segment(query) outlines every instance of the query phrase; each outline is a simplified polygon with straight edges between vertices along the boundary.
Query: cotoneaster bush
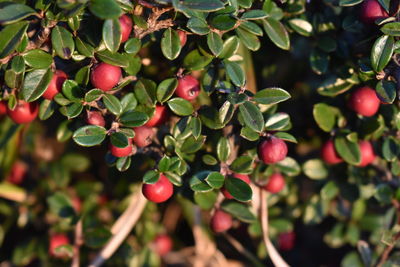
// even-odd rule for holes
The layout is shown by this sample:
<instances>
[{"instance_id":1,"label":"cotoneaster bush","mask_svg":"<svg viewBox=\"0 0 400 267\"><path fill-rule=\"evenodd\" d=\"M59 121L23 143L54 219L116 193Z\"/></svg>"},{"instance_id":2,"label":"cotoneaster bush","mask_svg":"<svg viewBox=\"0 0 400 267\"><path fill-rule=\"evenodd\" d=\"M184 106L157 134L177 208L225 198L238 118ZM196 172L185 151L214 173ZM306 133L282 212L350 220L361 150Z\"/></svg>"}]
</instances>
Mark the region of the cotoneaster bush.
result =
<instances>
[{"instance_id":1,"label":"cotoneaster bush","mask_svg":"<svg viewBox=\"0 0 400 267\"><path fill-rule=\"evenodd\" d=\"M0 262L8 266L159 266L163 265L202 266L366 266L391 266L397 263L398 254L396 242L399 238L400 112L398 89L400 40L399 1L391 0L265 0L261 1L245 0L56 0L19 0L0 2Z\"/></svg>"}]
</instances>

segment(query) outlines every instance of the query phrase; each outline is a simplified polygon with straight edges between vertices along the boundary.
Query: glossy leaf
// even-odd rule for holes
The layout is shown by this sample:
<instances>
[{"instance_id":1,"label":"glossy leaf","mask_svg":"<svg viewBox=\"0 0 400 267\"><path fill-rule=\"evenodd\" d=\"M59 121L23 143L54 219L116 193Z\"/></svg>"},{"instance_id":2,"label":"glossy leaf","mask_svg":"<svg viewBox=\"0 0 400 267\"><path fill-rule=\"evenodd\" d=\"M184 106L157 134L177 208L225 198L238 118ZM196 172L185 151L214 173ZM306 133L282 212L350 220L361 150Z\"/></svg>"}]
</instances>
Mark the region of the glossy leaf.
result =
<instances>
[{"instance_id":1,"label":"glossy leaf","mask_svg":"<svg viewBox=\"0 0 400 267\"><path fill-rule=\"evenodd\" d=\"M74 141L78 144L82 146L94 146L102 143L106 136L106 129L102 127L93 125L88 125L90 126L85 126L80 128L74 132L73 136L72 136Z\"/></svg>"},{"instance_id":2,"label":"glossy leaf","mask_svg":"<svg viewBox=\"0 0 400 267\"><path fill-rule=\"evenodd\" d=\"M40 70L35 70L31 72L26 75L22 90L22 95L25 101L30 102L31 102L37 99L44 93L48 86L50 82L53 75L51 69L38 69Z\"/></svg>"}]
</instances>

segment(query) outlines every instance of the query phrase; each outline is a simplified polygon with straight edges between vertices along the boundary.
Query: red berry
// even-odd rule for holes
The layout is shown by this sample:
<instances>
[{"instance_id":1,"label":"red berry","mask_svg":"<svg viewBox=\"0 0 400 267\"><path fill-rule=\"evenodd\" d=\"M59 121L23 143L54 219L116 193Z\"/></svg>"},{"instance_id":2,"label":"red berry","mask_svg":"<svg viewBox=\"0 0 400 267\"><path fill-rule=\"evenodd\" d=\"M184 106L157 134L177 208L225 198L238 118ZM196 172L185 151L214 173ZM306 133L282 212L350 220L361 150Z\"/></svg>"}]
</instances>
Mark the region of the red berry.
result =
<instances>
[{"instance_id":1,"label":"red berry","mask_svg":"<svg viewBox=\"0 0 400 267\"><path fill-rule=\"evenodd\" d=\"M226 178L229 179L239 179L247 183L248 184L250 184L250 179L248 175L244 174L236 174L237 173L233 174L233 176L235 178ZM225 198L229 199L233 199L233 197L224 186L222 189L221 187L221 191L225 197Z\"/></svg>"},{"instance_id":2,"label":"red berry","mask_svg":"<svg viewBox=\"0 0 400 267\"><path fill-rule=\"evenodd\" d=\"M178 80L178 85L175 92L177 96L190 101L196 99L200 92L200 85L197 79L190 75L186 75L179 79Z\"/></svg>"},{"instance_id":3,"label":"red berry","mask_svg":"<svg viewBox=\"0 0 400 267\"><path fill-rule=\"evenodd\" d=\"M27 173L28 167L24 162L20 161L16 161L12 166L11 170L9 174L6 179L9 182L18 185L22 183Z\"/></svg>"},{"instance_id":4,"label":"red berry","mask_svg":"<svg viewBox=\"0 0 400 267\"><path fill-rule=\"evenodd\" d=\"M141 127L137 127L133 128L135 132L135 135L133 139L134 142L137 147L145 147L151 144L154 136L153 128L145 126L139 126Z\"/></svg>"},{"instance_id":5,"label":"red berry","mask_svg":"<svg viewBox=\"0 0 400 267\"><path fill-rule=\"evenodd\" d=\"M46 99L51 100L55 97L55 95L61 92L63 83L68 79L68 77L66 73L61 70L56 70L56 72L54 73L52 78L48 87L42 96Z\"/></svg>"},{"instance_id":6,"label":"red berry","mask_svg":"<svg viewBox=\"0 0 400 267\"><path fill-rule=\"evenodd\" d=\"M156 253L160 256L163 256L169 253L171 250L173 246L173 244L172 240L168 235L164 234L159 234L161 235L157 235L153 242L153 248Z\"/></svg>"},{"instance_id":7,"label":"red berry","mask_svg":"<svg viewBox=\"0 0 400 267\"><path fill-rule=\"evenodd\" d=\"M130 34L132 30L133 25L132 20L128 15L124 14L119 19L121 30L121 43L122 43L126 42L129 38Z\"/></svg>"},{"instance_id":8,"label":"red berry","mask_svg":"<svg viewBox=\"0 0 400 267\"><path fill-rule=\"evenodd\" d=\"M105 63L101 63L94 67L94 68L91 73L90 79L93 86L100 89L104 91L108 91L112 89L113 87L117 85L121 77L121 68L117 66L115 66Z\"/></svg>"},{"instance_id":9,"label":"red berry","mask_svg":"<svg viewBox=\"0 0 400 267\"><path fill-rule=\"evenodd\" d=\"M186 44L187 38L187 33L185 31L179 30L177 32L179 36L181 47L182 47Z\"/></svg>"},{"instance_id":10,"label":"red berry","mask_svg":"<svg viewBox=\"0 0 400 267\"><path fill-rule=\"evenodd\" d=\"M266 164L273 164L283 160L286 156L288 151L286 143L282 140L276 137L272 136L260 142L258 146L258 155L261 160Z\"/></svg>"},{"instance_id":11,"label":"red berry","mask_svg":"<svg viewBox=\"0 0 400 267\"><path fill-rule=\"evenodd\" d=\"M210 226L213 231L217 233L223 232L229 230L232 226L232 219L231 215L221 210L216 210L212 217L210 221Z\"/></svg>"},{"instance_id":12,"label":"red berry","mask_svg":"<svg viewBox=\"0 0 400 267\"><path fill-rule=\"evenodd\" d=\"M7 113L10 118L16 123L22 124L31 122L37 117L39 109L39 107L37 102L29 102L29 103L22 100L19 100L14 110L8 109L7 108Z\"/></svg>"},{"instance_id":13,"label":"red berry","mask_svg":"<svg viewBox=\"0 0 400 267\"><path fill-rule=\"evenodd\" d=\"M128 139L128 144L127 146L122 148L115 146L114 145L110 143L110 147L109 148L112 155L116 157L124 157L129 156L132 152L132 141L129 137Z\"/></svg>"},{"instance_id":14,"label":"red berry","mask_svg":"<svg viewBox=\"0 0 400 267\"><path fill-rule=\"evenodd\" d=\"M167 201L173 194L173 187L172 183L168 180L169 179L162 174L161 174L158 181L156 183L152 184L143 184L142 188L142 192L145 197L150 201L157 203L159 203Z\"/></svg>"},{"instance_id":15,"label":"red berry","mask_svg":"<svg viewBox=\"0 0 400 267\"><path fill-rule=\"evenodd\" d=\"M271 193L278 193L283 190L283 189L285 186L285 180L283 176L279 173L273 173L269 178L267 182L262 188Z\"/></svg>"},{"instance_id":16,"label":"red berry","mask_svg":"<svg viewBox=\"0 0 400 267\"><path fill-rule=\"evenodd\" d=\"M153 117L143 126L151 127L155 127L160 125L164 123L166 120L168 116L168 110L165 106L157 105L156 106L155 111Z\"/></svg>"},{"instance_id":17,"label":"red berry","mask_svg":"<svg viewBox=\"0 0 400 267\"><path fill-rule=\"evenodd\" d=\"M103 127L105 126L105 121L103 116L101 112L99 111L87 111L86 116L86 122L91 125L95 125Z\"/></svg>"},{"instance_id":18,"label":"red berry","mask_svg":"<svg viewBox=\"0 0 400 267\"><path fill-rule=\"evenodd\" d=\"M322 147L321 152L321 156L324 161L329 164L335 164L339 163L343 161L337 153L335 148L333 140L328 140Z\"/></svg>"},{"instance_id":19,"label":"red berry","mask_svg":"<svg viewBox=\"0 0 400 267\"><path fill-rule=\"evenodd\" d=\"M69 238L64 234L55 234L50 237L49 252L50 255L57 258L65 258L67 255L64 253L57 253L55 249L61 246L70 244Z\"/></svg>"},{"instance_id":20,"label":"red berry","mask_svg":"<svg viewBox=\"0 0 400 267\"><path fill-rule=\"evenodd\" d=\"M377 0L365 0L362 5L361 8L361 20L366 24L370 24L374 23L376 19L383 19L388 17L389 15L380 4Z\"/></svg>"},{"instance_id":21,"label":"red berry","mask_svg":"<svg viewBox=\"0 0 400 267\"><path fill-rule=\"evenodd\" d=\"M375 115L378 110L380 105L380 101L376 94L375 90L374 90L369 87L365 86L357 89L351 95L348 103L349 107L359 114L367 117Z\"/></svg>"},{"instance_id":22,"label":"red berry","mask_svg":"<svg viewBox=\"0 0 400 267\"><path fill-rule=\"evenodd\" d=\"M296 237L294 232L285 232L287 233L283 233L279 234L278 239L279 250L288 251L293 249L295 242L295 237Z\"/></svg>"},{"instance_id":23,"label":"red berry","mask_svg":"<svg viewBox=\"0 0 400 267\"><path fill-rule=\"evenodd\" d=\"M0 115L3 115L7 113L7 102L5 101L0 101Z\"/></svg>"},{"instance_id":24,"label":"red berry","mask_svg":"<svg viewBox=\"0 0 400 267\"><path fill-rule=\"evenodd\" d=\"M357 166L364 167L368 165L373 162L376 156L372 145L369 141L359 141L359 145L361 156L361 163Z\"/></svg>"}]
</instances>

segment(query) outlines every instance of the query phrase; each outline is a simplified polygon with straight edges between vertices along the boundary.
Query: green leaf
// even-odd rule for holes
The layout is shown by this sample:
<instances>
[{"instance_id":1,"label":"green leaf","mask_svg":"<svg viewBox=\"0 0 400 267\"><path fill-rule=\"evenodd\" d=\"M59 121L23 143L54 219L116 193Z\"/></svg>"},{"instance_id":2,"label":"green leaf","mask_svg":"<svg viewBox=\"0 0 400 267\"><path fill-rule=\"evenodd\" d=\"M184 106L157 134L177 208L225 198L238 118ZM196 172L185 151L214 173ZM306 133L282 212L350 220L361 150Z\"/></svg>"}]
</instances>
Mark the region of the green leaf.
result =
<instances>
[{"instance_id":1,"label":"green leaf","mask_svg":"<svg viewBox=\"0 0 400 267\"><path fill-rule=\"evenodd\" d=\"M50 100L45 99L45 100L41 102L39 109L39 117L41 120L45 120L52 116L52 115L56 109L57 106L55 102Z\"/></svg>"},{"instance_id":2,"label":"green leaf","mask_svg":"<svg viewBox=\"0 0 400 267\"><path fill-rule=\"evenodd\" d=\"M319 103L314 105L313 110L313 115L316 122L321 129L326 132L330 132L332 130L336 123L336 118L338 114L339 111L335 108L328 105L324 103Z\"/></svg>"},{"instance_id":3,"label":"green leaf","mask_svg":"<svg viewBox=\"0 0 400 267\"><path fill-rule=\"evenodd\" d=\"M120 53L113 53L108 50L104 50L102 51L96 52L97 57L102 61L109 64L122 67L128 67L129 63L129 58L127 58L127 56Z\"/></svg>"},{"instance_id":4,"label":"green leaf","mask_svg":"<svg viewBox=\"0 0 400 267\"><path fill-rule=\"evenodd\" d=\"M264 29L268 36L274 44L280 48L285 50L289 50L290 46L290 41L288 33L283 24L276 20L272 18L267 18L263 20L263 25Z\"/></svg>"},{"instance_id":5,"label":"green leaf","mask_svg":"<svg viewBox=\"0 0 400 267\"><path fill-rule=\"evenodd\" d=\"M183 63L184 67L188 69L189 70L200 70L204 68L209 64L210 64L213 58L210 56L204 56L199 52L200 51L196 49L188 53L184 59Z\"/></svg>"},{"instance_id":6,"label":"green leaf","mask_svg":"<svg viewBox=\"0 0 400 267\"><path fill-rule=\"evenodd\" d=\"M246 82L245 74L242 68L238 63L229 61L228 60L224 60L224 64L226 68L226 72L228 76L232 82L234 84L237 86L244 86Z\"/></svg>"},{"instance_id":7,"label":"green leaf","mask_svg":"<svg viewBox=\"0 0 400 267\"><path fill-rule=\"evenodd\" d=\"M122 106L119 100L116 96L109 94L104 94L102 98L103 102L108 110L109 111L115 115L120 115L122 111Z\"/></svg>"},{"instance_id":8,"label":"green leaf","mask_svg":"<svg viewBox=\"0 0 400 267\"><path fill-rule=\"evenodd\" d=\"M94 101L99 100L101 96L102 96L104 92L102 90L98 89L93 89L89 91L85 94L84 100L87 102L91 102Z\"/></svg>"},{"instance_id":9,"label":"green leaf","mask_svg":"<svg viewBox=\"0 0 400 267\"><path fill-rule=\"evenodd\" d=\"M218 160L213 156L208 154L204 155L203 155L202 159L205 164L213 166L214 165L218 164Z\"/></svg>"},{"instance_id":10,"label":"green leaf","mask_svg":"<svg viewBox=\"0 0 400 267\"><path fill-rule=\"evenodd\" d=\"M26 75L23 86L22 91L22 95L25 101L30 102L37 100L46 90L50 82L53 75L51 69L39 69L31 72Z\"/></svg>"},{"instance_id":11,"label":"green leaf","mask_svg":"<svg viewBox=\"0 0 400 267\"><path fill-rule=\"evenodd\" d=\"M17 3L11 3L2 7L0 10L0 24L8 24L16 22L30 16L36 14L35 10L26 5Z\"/></svg>"},{"instance_id":12,"label":"green leaf","mask_svg":"<svg viewBox=\"0 0 400 267\"><path fill-rule=\"evenodd\" d=\"M400 36L400 22L391 22L383 25L380 29L385 35L396 36Z\"/></svg>"},{"instance_id":13,"label":"green leaf","mask_svg":"<svg viewBox=\"0 0 400 267\"><path fill-rule=\"evenodd\" d=\"M65 80L62 86L62 91L64 95L68 100L75 101L80 101L84 96L83 91L80 87L76 81L72 80Z\"/></svg>"},{"instance_id":14,"label":"green leaf","mask_svg":"<svg viewBox=\"0 0 400 267\"><path fill-rule=\"evenodd\" d=\"M28 51L23 54L23 58L24 58L26 64L31 67L37 69L45 69L49 68L53 61L53 59L51 55L40 49L34 49Z\"/></svg>"},{"instance_id":15,"label":"green leaf","mask_svg":"<svg viewBox=\"0 0 400 267\"><path fill-rule=\"evenodd\" d=\"M390 60L393 53L394 47L394 40L393 36L383 35L376 40L371 51L371 64L374 70L378 72L383 70Z\"/></svg>"},{"instance_id":16,"label":"green leaf","mask_svg":"<svg viewBox=\"0 0 400 267\"><path fill-rule=\"evenodd\" d=\"M231 147L227 138L225 137L221 137L218 142L217 147L217 153L218 157L221 162L226 162L228 159L230 155L231 151Z\"/></svg>"},{"instance_id":17,"label":"green leaf","mask_svg":"<svg viewBox=\"0 0 400 267\"><path fill-rule=\"evenodd\" d=\"M167 59L172 60L177 58L178 57L181 50L180 38L177 32L171 28L167 28L169 29L165 30L163 36L161 40L161 49L163 54Z\"/></svg>"},{"instance_id":18,"label":"green leaf","mask_svg":"<svg viewBox=\"0 0 400 267\"><path fill-rule=\"evenodd\" d=\"M62 218L67 218L75 215L75 213L70 200L68 196L66 194L59 192L57 192L47 198L47 202L52 212Z\"/></svg>"},{"instance_id":19,"label":"green leaf","mask_svg":"<svg viewBox=\"0 0 400 267\"><path fill-rule=\"evenodd\" d=\"M321 193L321 198L326 200L330 200L334 198L338 195L339 191L339 189L335 182L334 181L330 181L324 185L321 190L320 195Z\"/></svg>"},{"instance_id":20,"label":"green leaf","mask_svg":"<svg viewBox=\"0 0 400 267\"><path fill-rule=\"evenodd\" d=\"M129 141L126 135L120 132L115 132L111 134L110 138L111 144L115 146L116 147L120 148L124 148L128 146L129 145Z\"/></svg>"},{"instance_id":21,"label":"green leaf","mask_svg":"<svg viewBox=\"0 0 400 267\"><path fill-rule=\"evenodd\" d=\"M92 13L101 19L115 19L119 18L122 14L122 11L118 4L115 0L91 0L90 3L89 8Z\"/></svg>"},{"instance_id":22,"label":"green leaf","mask_svg":"<svg viewBox=\"0 0 400 267\"><path fill-rule=\"evenodd\" d=\"M251 129L259 133L263 131L264 127L264 119L260 110L256 105L248 101L245 101L241 106L240 104L239 108L240 113L243 117L244 122L246 126L247 126Z\"/></svg>"},{"instance_id":23,"label":"green leaf","mask_svg":"<svg viewBox=\"0 0 400 267\"><path fill-rule=\"evenodd\" d=\"M391 81L382 80L378 82L376 86L376 92L378 97L383 103L388 104L389 104L393 103L396 97L397 90L396 87L396 83L395 83Z\"/></svg>"},{"instance_id":24,"label":"green leaf","mask_svg":"<svg viewBox=\"0 0 400 267\"><path fill-rule=\"evenodd\" d=\"M204 143L206 138L205 137L196 139L192 136L186 138L181 146L181 152L184 153L191 154L189 153L194 153L201 149Z\"/></svg>"},{"instance_id":25,"label":"green leaf","mask_svg":"<svg viewBox=\"0 0 400 267\"><path fill-rule=\"evenodd\" d=\"M165 172L164 174L170 181L170 182L176 186L182 186L182 178L179 174L171 172Z\"/></svg>"},{"instance_id":26,"label":"green leaf","mask_svg":"<svg viewBox=\"0 0 400 267\"><path fill-rule=\"evenodd\" d=\"M119 48L121 41L121 28L120 23L118 19L106 19L103 25L102 34L102 36L103 40L107 49L113 53L117 52Z\"/></svg>"},{"instance_id":27,"label":"green leaf","mask_svg":"<svg viewBox=\"0 0 400 267\"><path fill-rule=\"evenodd\" d=\"M387 205L391 203L393 196L393 191L391 187L389 185L385 184L379 184L374 195L375 198L380 202Z\"/></svg>"},{"instance_id":28,"label":"green leaf","mask_svg":"<svg viewBox=\"0 0 400 267\"><path fill-rule=\"evenodd\" d=\"M125 157L119 157L116 162L116 167L120 172L124 172L124 171L128 170L131 165L131 157L129 156Z\"/></svg>"},{"instance_id":29,"label":"green leaf","mask_svg":"<svg viewBox=\"0 0 400 267\"><path fill-rule=\"evenodd\" d=\"M129 111L124 113L120 116L120 120L123 125L129 127L138 127L144 125L149 119L148 115L145 113L133 110L131 110Z\"/></svg>"},{"instance_id":30,"label":"green leaf","mask_svg":"<svg viewBox=\"0 0 400 267\"><path fill-rule=\"evenodd\" d=\"M134 88L134 92L137 99L139 103L147 105L152 106L155 104L156 100L156 83L151 80L145 79L141 79L135 84Z\"/></svg>"},{"instance_id":31,"label":"green leaf","mask_svg":"<svg viewBox=\"0 0 400 267\"><path fill-rule=\"evenodd\" d=\"M223 46L223 41L221 37L216 33L214 32L212 32L207 35L207 42L208 46L213 54L216 56L217 56L222 52Z\"/></svg>"},{"instance_id":32,"label":"green leaf","mask_svg":"<svg viewBox=\"0 0 400 267\"><path fill-rule=\"evenodd\" d=\"M231 195L237 200L244 202L248 201L252 199L252 191L249 185L245 182L240 179L232 177L228 177L230 178L225 179L225 183L224 186Z\"/></svg>"},{"instance_id":33,"label":"green leaf","mask_svg":"<svg viewBox=\"0 0 400 267\"><path fill-rule=\"evenodd\" d=\"M232 36L225 40L225 41L223 45L223 48L218 57L223 59L225 58L229 58L234 55L237 51L239 47L239 40L236 36Z\"/></svg>"},{"instance_id":34,"label":"green leaf","mask_svg":"<svg viewBox=\"0 0 400 267\"><path fill-rule=\"evenodd\" d=\"M260 48L261 44L257 36L254 34L248 31L243 29L243 27L240 27L236 29L235 30L237 34L237 35L243 44L244 46L253 51L256 51Z\"/></svg>"},{"instance_id":35,"label":"green leaf","mask_svg":"<svg viewBox=\"0 0 400 267\"><path fill-rule=\"evenodd\" d=\"M339 0L339 5L342 6L353 6L358 4L362 2L364 0Z\"/></svg>"},{"instance_id":36,"label":"green leaf","mask_svg":"<svg viewBox=\"0 0 400 267\"><path fill-rule=\"evenodd\" d=\"M218 194L215 189L214 191L204 192L194 192L194 200L195 202L201 209L208 210L212 209L217 199L218 195Z\"/></svg>"},{"instance_id":37,"label":"green leaf","mask_svg":"<svg viewBox=\"0 0 400 267\"><path fill-rule=\"evenodd\" d=\"M262 19L267 17L268 15L265 11L261 10L249 10L242 15L241 19L244 20L257 20Z\"/></svg>"},{"instance_id":38,"label":"green leaf","mask_svg":"<svg viewBox=\"0 0 400 267\"><path fill-rule=\"evenodd\" d=\"M171 159L167 156L164 156L158 163L158 169L160 172L164 172L168 171L171 163Z\"/></svg>"},{"instance_id":39,"label":"green leaf","mask_svg":"<svg viewBox=\"0 0 400 267\"><path fill-rule=\"evenodd\" d=\"M231 14L219 14L221 15L212 16L210 20L209 19L209 23L212 27L221 31L228 31L234 28L237 22L237 19Z\"/></svg>"},{"instance_id":40,"label":"green leaf","mask_svg":"<svg viewBox=\"0 0 400 267\"><path fill-rule=\"evenodd\" d=\"M204 12L215 11L224 8L224 3L219 0L184 0L186 1L173 0L173 5L178 9L187 9L199 11Z\"/></svg>"},{"instance_id":41,"label":"green leaf","mask_svg":"<svg viewBox=\"0 0 400 267\"><path fill-rule=\"evenodd\" d=\"M136 38L131 38L125 43L124 48L124 50L129 54L134 54L138 53L141 48L141 46L142 44L140 39Z\"/></svg>"},{"instance_id":42,"label":"green leaf","mask_svg":"<svg viewBox=\"0 0 400 267\"><path fill-rule=\"evenodd\" d=\"M234 160L230 166L230 168L233 172L238 173L243 173L248 174L252 172L253 171L252 166L253 168L253 158L249 156L240 156Z\"/></svg>"},{"instance_id":43,"label":"green leaf","mask_svg":"<svg viewBox=\"0 0 400 267\"><path fill-rule=\"evenodd\" d=\"M143 177L143 183L148 184L152 184L156 183L159 179L160 177L160 173L156 171L152 170L148 171L147 171Z\"/></svg>"},{"instance_id":44,"label":"green leaf","mask_svg":"<svg viewBox=\"0 0 400 267\"><path fill-rule=\"evenodd\" d=\"M265 124L265 126L266 130L271 131L288 130L290 127L290 117L287 113L279 112L267 117Z\"/></svg>"},{"instance_id":45,"label":"green leaf","mask_svg":"<svg viewBox=\"0 0 400 267\"><path fill-rule=\"evenodd\" d=\"M225 178L221 173L217 172L212 172L208 174L204 180L207 184L211 186L212 188L219 189L223 186Z\"/></svg>"},{"instance_id":46,"label":"green leaf","mask_svg":"<svg viewBox=\"0 0 400 267\"><path fill-rule=\"evenodd\" d=\"M296 176L300 174L301 170L301 169L298 163L294 159L290 157L286 157L285 159L277 163L276 165L280 170L282 172L288 176Z\"/></svg>"},{"instance_id":47,"label":"green leaf","mask_svg":"<svg viewBox=\"0 0 400 267\"><path fill-rule=\"evenodd\" d=\"M326 178L328 176L328 172L322 160L318 159L312 159L305 162L302 167L304 174L310 178L316 180L318 180Z\"/></svg>"},{"instance_id":48,"label":"green leaf","mask_svg":"<svg viewBox=\"0 0 400 267\"><path fill-rule=\"evenodd\" d=\"M316 73L320 75L326 73L327 69L328 71L329 61L330 59L329 54L324 52L317 48L313 48L311 53L310 56L310 61L312 70Z\"/></svg>"},{"instance_id":49,"label":"green leaf","mask_svg":"<svg viewBox=\"0 0 400 267\"><path fill-rule=\"evenodd\" d=\"M192 105L189 101L182 98L180 98L176 97L168 101L167 103L170 109L176 114L182 116L187 116L193 113L194 109Z\"/></svg>"},{"instance_id":50,"label":"green leaf","mask_svg":"<svg viewBox=\"0 0 400 267\"><path fill-rule=\"evenodd\" d=\"M400 147L399 145L394 138L390 137L389 138L385 138L382 147L382 154L384 158L388 161L392 162L396 160L398 155L400 152Z\"/></svg>"},{"instance_id":51,"label":"green leaf","mask_svg":"<svg viewBox=\"0 0 400 267\"><path fill-rule=\"evenodd\" d=\"M170 78L163 81L158 85L157 90L157 100L161 103L163 103L169 99L174 93L178 85L178 80L175 78Z\"/></svg>"},{"instance_id":52,"label":"green leaf","mask_svg":"<svg viewBox=\"0 0 400 267\"><path fill-rule=\"evenodd\" d=\"M107 130L103 127L92 125L88 125L90 126L85 126L80 128L74 132L73 136L72 136L74 141L78 144L82 146L94 146L102 143L106 136Z\"/></svg>"},{"instance_id":53,"label":"green leaf","mask_svg":"<svg viewBox=\"0 0 400 267\"><path fill-rule=\"evenodd\" d=\"M361 156L360 149L358 143L353 142L349 141L346 137L342 136L337 136L334 140L335 148L341 158L343 158L346 162L350 164L357 165L361 162Z\"/></svg>"},{"instance_id":54,"label":"green leaf","mask_svg":"<svg viewBox=\"0 0 400 267\"><path fill-rule=\"evenodd\" d=\"M297 143L297 139L292 135L286 132L278 132L274 134L274 136L279 138L283 140L284 141L295 143Z\"/></svg>"},{"instance_id":55,"label":"green leaf","mask_svg":"<svg viewBox=\"0 0 400 267\"><path fill-rule=\"evenodd\" d=\"M4 27L0 32L0 59L5 57L12 53L14 51L21 41L27 29L29 24L26 22L19 22Z\"/></svg>"},{"instance_id":56,"label":"green leaf","mask_svg":"<svg viewBox=\"0 0 400 267\"><path fill-rule=\"evenodd\" d=\"M73 103L67 106L64 106L60 108L60 112L69 119L74 118L80 115L83 109L83 105L80 103Z\"/></svg>"},{"instance_id":57,"label":"green leaf","mask_svg":"<svg viewBox=\"0 0 400 267\"><path fill-rule=\"evenodd\" d=\"M297 19L292 19L288 21L289 24L293 30L294 30L301 35L305 36L307 37L311 35L313 30L312 24L310 23L306 20L295 18Z\"/></svg>"},{"instance_id":58,"label":"green leaf","mask_svg":"<svg viewBox=\"0 0 400 267\"><path fill-rule=\"evenodd\" d=\"M191 189L196 192L207 192L213 190L213 188L207 183L206 183L205 179L208 175L211 172L209 171L200 171L202 172L195 173L191 178L189 182L190 186Z\"/></svg>"},{"instance_id":59,"label":"green leaf","mask_svg":"<svg viewBox=\"0 0 400 267\"><path fill-rule=\"evenodd\" d=\"M194 33L198 34L199 35L204 35L209 33L210 31L210 30L207 23L204 19L197 17L192 17L188 20L187 25L187 27Z\"/></svg>"},{"instance_id":60,"label":"green leaf","mask_svg":"<svg viewBox=\"0 0 400 267\"><path fill-rule=\"evenodd\" d=\"M128 111L133 110L137 107L137 100L135 97L134 93L128 93L124 95L121 100L121 104L124 112Z\"/></svg>"},{"instance_id":61,"label":"green leaf","mask_svg":"<svg viewBox=\"0 0 400 267\"><path fill-rule=\"evenodd\" d=\"M75 49L75 45L72 34L67 30L63 27L59 26L55 26L52 31L51 35L51 39L53 48L58 56L64 59L70 59Z\"/></svg>"},{"instance_id":62,"label":"green leaf","mask_svg":"<svg viewBox=\"0 0 400 267\"><path fill-rule=\"evenodd\" d=\"M244 222L249 223L256 221L256 216L250 211L250 207L248 205L232 200L228 200L230 201L224 201L221 205L222 210L226 211L232 215L236 218Z\"/></svg>"},{"instance_id":63,"label":"green leaf","mask_svg":"<svg viewBox=\"0 0 400 267\"><path fill-rule=\"evenodd\" d=\"M75 40L76 47L79 53L87 57L93 57L94 53L94 48L90 45L87 43L83 41L78 37L76 37Z\"/></svg>"},{"instance_id":64,"label":"green leaf","mask_svg":"<svg viewBox=\"0 0 400 267\"><path fill-rule=\"evenodd\" d=\"M284 89L271 87L271 88L264 89L259 91L254 95L253 99L256 103L263 104L276 104L285 101L291 97L291 95L286 91Z\"/></svg>"}]
</instances>

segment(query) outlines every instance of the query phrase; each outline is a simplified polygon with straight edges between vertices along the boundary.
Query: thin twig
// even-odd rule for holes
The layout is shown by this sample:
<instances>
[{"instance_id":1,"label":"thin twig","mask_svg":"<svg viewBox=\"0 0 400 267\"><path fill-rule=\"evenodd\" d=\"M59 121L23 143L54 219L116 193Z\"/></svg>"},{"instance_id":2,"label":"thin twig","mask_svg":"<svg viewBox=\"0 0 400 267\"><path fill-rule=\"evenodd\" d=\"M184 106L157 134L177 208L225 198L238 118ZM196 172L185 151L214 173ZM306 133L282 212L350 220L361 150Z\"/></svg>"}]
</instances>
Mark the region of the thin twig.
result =
<instances>
[{"instance_id":1,"label":"thin twig","mask_svg":"<svg viewBox=\"0 0 400 267\"><path fill-rule=\"evenodd\" d=\"M80 219L76 225L75 228L75 237L73 251L73 255L71 267L79 267L80 265L80 247L83 243L83 236L82 223L82 219Z\"/></svg>"},{"instance_id":2,"label":"thin twig","mask_svg":"<svg viewBox=\"0 0 400 267\"><path fill-rule=\"evenodd\" d=\"M268 253L274 265L278 267L289 267L289 266L277 251L269 238L268 231L268 213L267 196L265 191L264 190L260 190L260 210L259 215L260 213L261 224L263 236L263 240L266 247Z\"/></svg>"},{"instance_id":3,"label":"thin twig","mask_svg":"<svg viewBox=\"0 0 400 267\"><path fill-rule=\"evenodd\" d=\"M226 233L223 234L223 235L234 248L243 255L251 261L253 267L254 266L260 267L264 266L257 257L243 246L240 242L230 235Z\"/></svg>"},{"instance_id":4,"label":"thin twig","mask_svg":"<svg viewBox=\"0 0 400 267\"><path fill-rule=\"evenodd\" d=\"M107 260L112 256L129 234L136 223L140 217L144 209L147 202L146 198L138 191L138 196L135 207L134 212L130 216L126 217L126 220L117 233L112 236L111 238L91 263L88 267L98 267L102 265ZM133 201L137 198L132 198Z\"/></svg>"},{"instance_id":5,"label":"thin twig","mask_svg":"<svg viewBox=\"0 0 400 267\"><path fill-rule=\"evenodd\" d=\"M391 251L392 251L396 243L400 238L400 232L393 237L392 242L391 244L387 246L382 254L382 255L379 262L376 266L379 267L383 266L383 265L387 260Z\"/></svg>"}]
</instances>

